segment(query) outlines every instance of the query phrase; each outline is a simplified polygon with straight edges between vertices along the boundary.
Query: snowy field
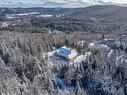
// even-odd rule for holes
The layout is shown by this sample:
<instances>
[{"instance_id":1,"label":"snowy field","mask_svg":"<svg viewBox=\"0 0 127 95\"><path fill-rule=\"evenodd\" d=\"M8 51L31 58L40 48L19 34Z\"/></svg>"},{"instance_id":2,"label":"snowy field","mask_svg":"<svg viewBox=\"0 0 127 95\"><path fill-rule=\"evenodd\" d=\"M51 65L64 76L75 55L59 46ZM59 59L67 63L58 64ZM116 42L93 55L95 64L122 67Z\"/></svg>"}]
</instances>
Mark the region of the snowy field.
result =
<instances>
[{"instance_id":1,"label":"snowy field","mask_svg":"<svg viewBox=\"0 0 127 95\"><path fill-rule=\"evenodd\" d=\"M52 17L53 15L46 14L42 14L37 16L38 17L44 17L44 18L48 17Z\"/></svg>"}]
</instances>

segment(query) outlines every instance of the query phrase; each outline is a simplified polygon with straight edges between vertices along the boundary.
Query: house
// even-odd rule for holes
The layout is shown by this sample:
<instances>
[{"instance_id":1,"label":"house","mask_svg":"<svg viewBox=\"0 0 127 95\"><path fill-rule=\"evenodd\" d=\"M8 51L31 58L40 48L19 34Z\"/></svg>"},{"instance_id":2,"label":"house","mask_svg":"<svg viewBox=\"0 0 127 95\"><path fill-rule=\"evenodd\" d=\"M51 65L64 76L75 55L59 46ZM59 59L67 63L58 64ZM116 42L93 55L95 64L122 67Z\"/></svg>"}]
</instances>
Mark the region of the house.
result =
<instances>
[{"instance_id":1,"label":"house","mask_svg":"<svg viewBox=\"0 0 127 95\"><path fill-rule=\"evenodd\" d=\"M109 47L105 44L94 43L90 43L89 45L89 49L96 50L100 50L100 49L108 51L110 50L110 47Z\"/></svg>"},{"instance_id":2,"label":"house","mask_svg":"<svg viewBox=\"0 0 127 95\"><path fill-rule=\"evenodd\" d=\"M55 29L55 30L52 31L52 33L61 34L63 33L63 31Z\"/></svg>"},{"instance_id":3,"label":"house","mask_svg":"<svg viewBox=\"0 0 127 95\"><path fill-rule=\"evenodd\" d=\"M114 48L115 44L114 44L116 40L112 38L106 38L102 41L100 42L104 44L105 44L111 48Z\"/></svg>"},{"instance_id":4,"label":"house","mask_svg":"<svg viewBox=\"0 0 127 95\"><path fill-rule=\"evenodd\" d=\"M65 46L61 47L61 48L57 50L57 55L66 59L70 61L74 61L76 58L76 57L78 54L76 50L70 50L72 49L65 47L67 46Z\"/></svg>"}]
</instances>

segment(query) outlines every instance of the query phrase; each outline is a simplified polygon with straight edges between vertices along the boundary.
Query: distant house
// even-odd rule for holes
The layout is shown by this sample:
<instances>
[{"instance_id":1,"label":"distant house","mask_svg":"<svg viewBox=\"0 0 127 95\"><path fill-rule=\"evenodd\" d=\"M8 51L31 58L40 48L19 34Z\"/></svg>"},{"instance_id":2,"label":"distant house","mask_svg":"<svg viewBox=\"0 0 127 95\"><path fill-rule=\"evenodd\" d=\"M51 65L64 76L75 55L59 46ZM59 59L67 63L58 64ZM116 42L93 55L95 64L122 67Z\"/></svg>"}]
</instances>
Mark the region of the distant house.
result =
<instances>
[{"instance_id":1,"label":"distant house","mask_svg":"<svg viewBox=\"0 0 127 95\"><path fill-rule=\"evenodd\" d=\"M90 43L89 46L90 49L97 50L104 50L109 51L110 50L110 46L109 48L108 46L104 44L94 43Z\"/></svg>"},{"instance_id":2,"label":"distant house","mask_svg":"<svg viewBox=\"0 0 127 95\"><path fill-rule=\"evenodd\" d=\"M59 49L57 51L58 56L62 57L70 61L73 61L76 57L78 54L76 50L70 50L72 49L65 47L67 46L64 46Z\"/></svg>"},{"instance_id":3,"label":"distant house","mask_svg":"<svg viewBox=\"0 0 127 95\"><path fill-rule=\"evenodd\" d=\"M100 42L104 44L105 44L111 48L114 48L115 39L111 38L106 38L102 41Z\"/></svg>"},{"instance_id":4,"label":"distant house","mask_svg":"<svg viewBox=\"0 0 127 95\"><path fill-rule=\"evenodd\" d=\"M60 34L64 32L56 29L51 32L53 33Z\"/></svg>"}]
</instances>

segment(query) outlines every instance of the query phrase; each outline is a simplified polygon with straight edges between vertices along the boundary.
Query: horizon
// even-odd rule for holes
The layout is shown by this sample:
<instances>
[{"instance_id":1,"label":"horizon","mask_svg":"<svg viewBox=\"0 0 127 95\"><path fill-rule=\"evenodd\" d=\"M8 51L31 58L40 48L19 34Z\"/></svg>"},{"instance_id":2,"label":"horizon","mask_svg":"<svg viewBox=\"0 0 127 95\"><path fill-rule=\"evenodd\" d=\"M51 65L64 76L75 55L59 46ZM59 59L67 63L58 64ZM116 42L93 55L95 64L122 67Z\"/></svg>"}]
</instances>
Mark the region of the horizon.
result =
<instances>
[{"instance_id":1,"label":"horizon","mask_svg":"<svg viewBox=\"0 0 127 95\"><path fill-rule=\"evenodd\" d=\"M53 8L59 8L57 7L66 8L75 8L86 7L98 5L114 5L123 6L127 6L127 1L125 0L121 0L117 1L113 0L35 0L37 1L33 0L26 0L28 1L22 0L0 0L0 7L15 8L19 7L24 8L34 7L38 7Z\"/></svg>"},{"instance_id":2,"label":"horizon","mask_svg":"<svg viewBox=\"0 0 127 95\"><path fill-rule=\"evenodd\" d=\"M13 7L15 6L11 7L7 6L8 7L4 6L0 6L0 8L13 8L11 9L16 8L69 8L67 9L71 8L75 8L73 9L78 8L85 8L97 6L116 6L123 7L127 7L127 5L115 5L111 4L107 5L109 4L102 5L96 4L97 5L92 5L84 6L70 7L60 7L48 6L49 7L43 6L17 6Z\"/></svg>"}]
</instances>

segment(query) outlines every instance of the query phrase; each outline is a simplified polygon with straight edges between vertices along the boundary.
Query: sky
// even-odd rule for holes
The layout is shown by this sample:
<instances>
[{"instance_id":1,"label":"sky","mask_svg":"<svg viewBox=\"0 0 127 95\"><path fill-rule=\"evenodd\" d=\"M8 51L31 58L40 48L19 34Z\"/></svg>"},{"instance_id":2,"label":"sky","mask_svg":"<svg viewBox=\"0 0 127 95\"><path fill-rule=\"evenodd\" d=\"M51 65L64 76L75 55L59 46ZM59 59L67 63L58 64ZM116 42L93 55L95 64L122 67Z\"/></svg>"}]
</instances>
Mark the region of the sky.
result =
<instances>
[{"instance_id":1,"label":"sky","mask_svg":"<svg viewBox=\"0 0 127 95\"><path fill-rule=\"evenodd\" d=\"M112 5L110 4L117 5L125 5L127 4L127 0L0 0L0 7L84 7L92 5L102 5L107 4Z\"/></svg>"}]
</instances>

